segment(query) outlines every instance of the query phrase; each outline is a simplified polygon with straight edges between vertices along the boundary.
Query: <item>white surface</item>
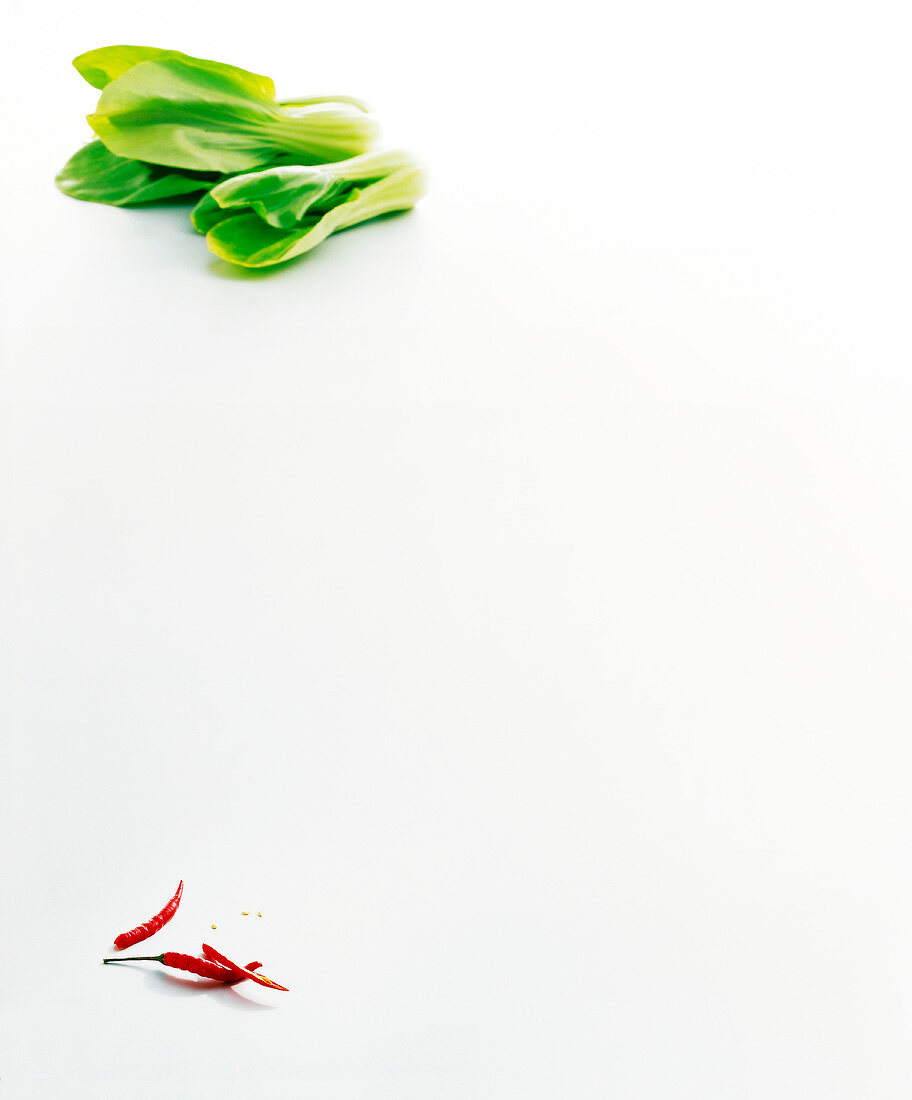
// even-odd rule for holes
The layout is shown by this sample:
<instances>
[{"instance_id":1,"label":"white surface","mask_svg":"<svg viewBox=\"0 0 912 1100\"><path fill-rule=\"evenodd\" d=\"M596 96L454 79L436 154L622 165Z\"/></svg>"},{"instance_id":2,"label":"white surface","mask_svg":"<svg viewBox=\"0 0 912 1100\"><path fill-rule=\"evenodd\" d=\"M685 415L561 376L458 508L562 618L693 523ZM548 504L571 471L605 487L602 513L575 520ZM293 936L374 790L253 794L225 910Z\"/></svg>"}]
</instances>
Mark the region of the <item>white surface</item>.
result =
<instances>
[{"instance_id":1,"label":"white surface","mask_svg":"<svg viewBox=\"0 0 912 1100\"><path fill-rule=\"evenodd\" d=\"M912 1089L912 812L908 795L910 704L910 193L908 32L896 3L841 10L821 3L609 5L599 26L580 2L532 10L479 2L438 10L415 3L323 7L87 4L14 9L5 65L4 283L2 417L4 722L0 819L0 1093L5 1097L311 1097L315 1100L898 1098ZM179 209L127 212L68 200L54 191L52 176L83 139L94 95L68 66L77 52L116 40L167 45L270 73L284 95L337 89L371 98L394 139L427 156L433 191L415 215L353 230L290 268L247 279L213 261ZM193 951L204 937L293 988L204 991L158 972L100 966L115 933L149 916L184 877L186 898L172 925L142 948Z\"/></svg>"}]
</instances>

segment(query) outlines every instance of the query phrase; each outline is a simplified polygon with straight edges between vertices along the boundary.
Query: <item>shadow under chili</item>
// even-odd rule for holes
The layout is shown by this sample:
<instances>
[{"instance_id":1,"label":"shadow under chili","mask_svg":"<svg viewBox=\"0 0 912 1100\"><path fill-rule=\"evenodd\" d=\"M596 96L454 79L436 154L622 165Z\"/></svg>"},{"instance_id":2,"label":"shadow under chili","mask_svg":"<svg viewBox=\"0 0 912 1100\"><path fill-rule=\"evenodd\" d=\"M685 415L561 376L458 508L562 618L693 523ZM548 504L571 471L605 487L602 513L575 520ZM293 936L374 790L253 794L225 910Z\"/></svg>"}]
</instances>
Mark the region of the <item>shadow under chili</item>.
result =
<instances>
[{"instance_id":1,"label":"shadow under chili","mask_svg":"<svg viewBox=\"0 0 912 1100\"><path fill-rule=\"evenodd\" d=\"M165 996L181 998L202 996L207 995L229 1007L239 1011L273 1010L276 1006L260 1003L249 999L239 992L233 985L204 979L196 981L179 978L164 972L151 970L124 962L117 964L119 968L138 971L145 975L145 984L148 989Z\"/></svg>"},{"instance_id":2,"label":"shadow under chili","mask_svg":"<svg viewBox=\"0 0 912 1100\"><path fill-rule=\"evenodd\" d=\"M263 1004L246 998L233 985L204 979L196 981L179 978L166 973L156 972L147 972L146 984L148 988L172 997L188 997L206 995L236 1010L245 1011L274 1010L275 1006Z\"/></svg>"}]
</instances>

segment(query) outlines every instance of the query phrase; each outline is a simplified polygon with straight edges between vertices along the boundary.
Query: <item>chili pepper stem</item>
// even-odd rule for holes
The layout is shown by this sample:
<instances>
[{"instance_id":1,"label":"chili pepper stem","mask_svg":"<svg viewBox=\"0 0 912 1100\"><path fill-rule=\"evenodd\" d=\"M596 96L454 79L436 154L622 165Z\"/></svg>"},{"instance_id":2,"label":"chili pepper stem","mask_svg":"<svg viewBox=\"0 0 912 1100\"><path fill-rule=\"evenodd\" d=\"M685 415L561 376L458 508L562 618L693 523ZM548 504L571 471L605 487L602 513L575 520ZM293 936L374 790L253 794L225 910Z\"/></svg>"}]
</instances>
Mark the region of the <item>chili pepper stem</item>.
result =
<instances>
[{"instance_id":1,"label":"chili pepper stem","mask_svg":"<svg viewBox=\"0 0 912 1100\"><path fill-rule=\"evenodd\" d=\"M107 958L103 959L103 964L140 961L154 961L163 963L164 959L164 954L158 956L136 957L129 957L123 958L119 957L115 958Z\"/></svg>"}]
</instances>

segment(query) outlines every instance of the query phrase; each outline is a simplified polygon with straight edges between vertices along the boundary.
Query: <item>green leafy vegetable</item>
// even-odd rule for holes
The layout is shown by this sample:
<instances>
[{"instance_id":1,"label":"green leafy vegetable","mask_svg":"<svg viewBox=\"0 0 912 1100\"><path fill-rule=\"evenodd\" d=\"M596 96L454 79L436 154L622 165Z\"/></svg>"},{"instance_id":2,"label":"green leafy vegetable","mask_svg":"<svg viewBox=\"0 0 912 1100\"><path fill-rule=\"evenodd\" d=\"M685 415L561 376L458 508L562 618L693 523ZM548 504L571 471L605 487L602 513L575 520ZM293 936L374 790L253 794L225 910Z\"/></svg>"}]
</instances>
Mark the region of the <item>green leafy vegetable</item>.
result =
<instances>
[{"instance_id":1,"label":"green leafy vegetable","mask_svg":"<svg viewBox=\"0 0 912 1100\"><path fill-rule=\"evenodd\" d=\"M423 170L410 155L399 151L361 156L319 168L278 166L254 173L240 174L217 185L198 203L191 216L196 229L206 233L208 247L222 258L246 267L261 267L279 263L309 251L332 233L386 213L412 208L424 192L425 184Z\"/></svg>"},{"instance_id":2,"label":"green leafy vegetable","mask_svg":"<svg viewBox=\"0 0 912 1100\"><path fill-rule=\"evenodd\" d=\"M73 155L55 179L60 190L78 199L124 206L203 194L191 216L213 252L237 265L260 267L284 262L313 248L330 234L384 214L411 208L424 192L424 174L414 158L403 152L369 153L378 129L362 100L347 96L315 96L276 101L273 80L240 68L170 50L120 44L86 52L72 62L79 73L101 93L95 112L87 117L97 137Z\"/></svg>"},{"instance_id":3,"label":"green leafy vegetable","mask_svg":"<svg viewBox=\"0 0 912 1100\"><path fill-rule=\"evenodd\" d=\"M233 66L196 58L178 51L143 46L115 45L86 52L73 60L73 65L88 83L99 89L104 89L106 85L140 63L151 60L177 60L189 63L197 63L216 68L232 75L235 79L251 88L254 93L271 97L275 97L275 86L271 79Z\"/></svg>"},{"instance_id":4,"label":"green leafy vegetable","mask_svg":"<svg viewBox=\"0 0 912 1100\"><path fill-rule=\"evenodd\" d=\"M180 196L195 196L207 190L222 177L214 173L200 173L177 169L119 157L112 153L98 140L93 140L83 147L69 160L56 178L57 187L66 194L79 199L122 206L147 203Z\"/></svg>"},{"instance_id":5,"label":"green leafy vegetable","mask_svg":"<svg viewBox=\"0 0 912 1100\"><path fill-rule=\"evenodd\" d=\"M309 103L303 106L281 106L269 95L254 89L245 71L197 59L165 58L138 62L105 85L94 114L87 117L91 127L108 148L119 156L194 170L230 173L259 168L289 154L305 165L342 159L366 151L376 138L377 125L371 116L349 103Z\"/></svg>"}]
</instances>

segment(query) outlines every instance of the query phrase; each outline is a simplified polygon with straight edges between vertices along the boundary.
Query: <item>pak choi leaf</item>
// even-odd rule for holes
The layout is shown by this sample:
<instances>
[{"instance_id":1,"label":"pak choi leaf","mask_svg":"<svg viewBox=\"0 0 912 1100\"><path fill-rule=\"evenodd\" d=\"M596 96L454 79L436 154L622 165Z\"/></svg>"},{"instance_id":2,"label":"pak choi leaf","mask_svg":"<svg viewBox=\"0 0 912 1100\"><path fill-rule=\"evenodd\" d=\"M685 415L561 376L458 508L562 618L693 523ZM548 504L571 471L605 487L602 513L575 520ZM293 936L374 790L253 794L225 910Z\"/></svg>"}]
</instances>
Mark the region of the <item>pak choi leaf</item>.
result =
<instances>
[{"instance_id":1,"label":"pak choi leaf","mask_svg":"<svg viewBox=\"0 0 912 1100\"><path fill-rule=\"evenodd\" d=\"M73 155L55 179L60 191L74 198L120 206L142 204L182 196L192 197L208 189L222 177L215 173L200 173L165 167L141 161L118 157L96 139L88 143Z\"/></svg>"},{"instance_id":2,"label":"pak choi leaf","mask_svg":"<svg viewBox=\"0 0 912 1100\"><path fill-rule=\"evenodd\" d=\"M207 245L216 255L245 267L260 267L280 263L307 252L335 232L389 212L411 209L425 191L424 171L412 157L400 151L362 156L318 168L279 166L254 173L241 174L216 185L196 206L191 217L197 229L206 233Z\"/></svg>"},{"instance_id":3,"label":"pak choi leaf","mask_svg":"<svg viewBox=\"0 0 912 1100\"><path fill-rule=\"evenodd\" d=\"M291 155L302 164L336 161L366 151L378 134L375 119L349 103L319 103L282 107L269 94L254 89L243 70L195 59L166 58L138 62L105 85L95 112L87 120L103 143L118 156L194 170L233 173L259 168Z\"/></svg>"},{"instance_id":4,"label":"pak choi leaf","mask_svg":"<svg viewBox=\"0 0 912 1100\"><path fill-rule=\"evenodd\" d=\"M199 63L209 67L223 70L250 87L253 92L270 97L275 97L275 87L272 79L230 65L196 58L178 51L150 47L126 45L114 45L86 52L73 59L73 65L89 84L100 89L141 62L152 60L176 59L188 63Z\"/></svg>"}]
</instances>

